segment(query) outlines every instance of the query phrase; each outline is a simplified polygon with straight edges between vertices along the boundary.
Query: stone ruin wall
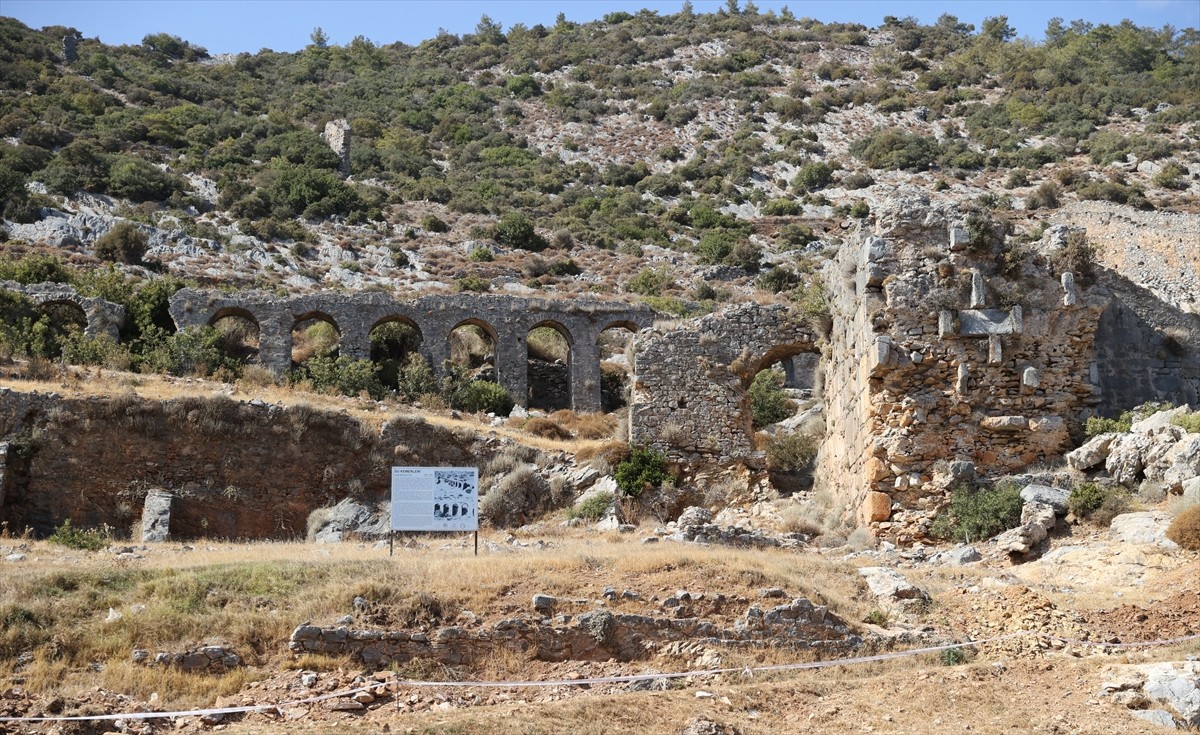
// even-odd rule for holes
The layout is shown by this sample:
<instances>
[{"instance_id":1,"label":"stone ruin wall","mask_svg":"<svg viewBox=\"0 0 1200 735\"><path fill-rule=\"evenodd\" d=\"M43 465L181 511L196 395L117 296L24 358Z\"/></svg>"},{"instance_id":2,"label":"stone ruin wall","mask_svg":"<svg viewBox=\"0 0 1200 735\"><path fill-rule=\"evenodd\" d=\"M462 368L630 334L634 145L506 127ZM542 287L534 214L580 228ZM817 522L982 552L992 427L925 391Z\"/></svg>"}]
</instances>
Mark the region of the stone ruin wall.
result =
<instances>
[{"instance_id":1,"label":"stone ruin wall","mask_svg":"<svg viewBox=\"0 0 1200 735\"><path fill-rule=\"evenodd\" d=\"M351 136L351 127L347 119L337 119L327 122L323 131L323 137L327 144L340 159L339 172L343 178L349 177L351 170L350 164Z\"/></svg>"},{"instance_id":2,"label":"stone ruin wall","mask_svg":"<svg viewBox=\"0 0 1200 735\"><path fill-rule=\"evenodd\" d=\"M991 478L1057 462L1079 437L1087 417L1152 399L1195 402L1200 338L1194 315L1184 314L1103 270L1098 283L1084 283L1072 273L1052 272L1048 258L1039 254L1007 267L991 253L972 251L962 214L953 208L933 209L923 197L898 197L892 207L879 211L875 233L863 233L856 246L844 246L825 272L832 322L827 337L782 306L744 305L682 325L639 335L634 362L631 437L680 461L762 463L755 449L746 389L757 370L794 355L822 353L826 428L816 475L836 500L837 510L848 525L866 525L876 534L910 542L922 537L953 486L977 478ZM1138 329L1130 328L1128 314L1135 315ZM1164 343L1168 333L1181 344Z\"/></svg>"},{"instance_id":3,"label":"stone ruin wall","mask_svg":"<svg viewBox=\"0 0 1200 735\"><path fill-rule=\"evenodd\" d=\"M1085 289L1069 274L1051 273L1044 258L1026 259L1019 272L1001 273L996 262L969 251L969 236L955 212L931 210L921 202L902 204L882 214L878 235L867 235L859 248L843 248L828 274L834 323L827 374L827 422L832 445L824 449L818 469L825 481L846 489L841 498L858 523L905 542L922 537L951 486L979 475L995 477L1058 459L1102 400L1093 380L1095 327L1110 298L1102 287Z\"/></svg>"},{"instance_id":4,"label":"stone ruin wall","mask_svg":"<svg viewBox=\"0 0 1200 735\"><path fill-rule=\"evenodd\" d=\"M104 524L127 531L141 518L144 503L159 491L171 494L169 529L171 538L304 538L309 513L351 496L368 505L388 500L391 465L482 464L501 448L501 440L443 429L414 418L395 416L378 428L344 413L319 410L304 404L288 406L222 398L183 398L161 401L132 396L66 398L48 393L24 393L0 387L0 519L17 532L29 526L44 537L68 517L76 527L89 528Z\"/></svg>"},{"instance_id":5,"label":"stone ruin wall","mask_svg":"<svg viewBox=\"0 0 1200 735\"><path fill-rule=\"evenodd\" d=\"M761 453L755 450L747 388L760 369L798 354L819 351L817 329L784 306L749 303L689 323L638 335L634 357L634 381L630 402L631 442L651 446L678 461L761 463Z\"/></svg>"}]
</instances>

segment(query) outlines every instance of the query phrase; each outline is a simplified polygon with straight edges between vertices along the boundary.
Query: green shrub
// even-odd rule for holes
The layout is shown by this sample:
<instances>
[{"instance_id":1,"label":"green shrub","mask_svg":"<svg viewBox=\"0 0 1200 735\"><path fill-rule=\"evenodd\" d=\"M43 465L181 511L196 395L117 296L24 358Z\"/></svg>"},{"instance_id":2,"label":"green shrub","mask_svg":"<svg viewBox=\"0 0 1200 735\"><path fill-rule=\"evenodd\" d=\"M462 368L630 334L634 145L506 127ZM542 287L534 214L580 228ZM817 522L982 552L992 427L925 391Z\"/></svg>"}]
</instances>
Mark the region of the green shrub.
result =
<instances>
[{"instance_id":1,"label":"green shrub","mask_svg":"<svg viewBox=\"0 0 1200 735\"><path fill-rule=\"evenodd\" d=\"M350 396L358 396L365 393L375 400L381 400L386 394L379 377L380 365L370 360L356 360L346 355L335 357L328 355L310 358L294 372L293 380L308 379L318 391L331 391Z\"/></svg>"},{"instance_id":2,"label":"green shrub","mask_svg":"<svg viewBox=\"0 0 1200 735\"><path fill-rule=\"evenodd\" d=\"M73 527L69 518L63 521L48 538L49 542L77 550L99 551L107 547L111 540L111 535L107 528L79 530Z\"/></svg>"},{"instance_id":3,"label":"green shrub","mask_svg":"<svg viewBox=\"0 0 1200 735\"><path fill-rule=\"evenodd\" d=\"M125 220L117 224L104 235L97 239L95 247L95 253L98 258L111 262L130 264L140 264L147 249L148 241L146 235L132 223Z\"/></svg>"},{"instance_id":4,"label":"green shrub","mask_svg":"<svg viewBox=\"0 0 1200 735\"><path fill-rule=\"evenodd\" d=\"M763 370L756 375L748 389L753 425L756 430L786 419L794 413L795 405L783 389L784 375L776 370Z\"/></svg>"},{"instance_id":5,"label":"green shrub","mask_svg":"<svg viewBox=\"0 0 1200 735\"><path fill-rule=\"evenodd\" d=\"M876 608L868 612L864 619L865 622L882 627L886 627L889 621L889 616L886 611Z\"/></svg>"},{"instance_id":6,"label":"green shrub","mask_svg":"<svg viewBox=\"0 0 1200 735\"><path fill-rule=\"evenodd\" d=\"M944 666L955 666L967 663L970 659L968 654L964 649L957 647L942 650L939 654L939 661Z\"/></svg>"},{"instance_id":7,"label":"green shrub","mask_svg":"<svg viewBox=\"0 0 1200 735\"><path fill-rule=\"evenodd\" d=\"M1166 532L1166 536L1184 549L1194 551L1200 551L1200 505L1193 505L1183 511L1175 517Z\"/></svg>"},{"instance_id":8,"label":"green shrub","mask_svg":"<svg viewBox=\"0 0 1200 735\"><path fill-rule=\"evenodd\" d=\"M515 402L511 395L501 386L493 382L479 380L475 380L468 383L448 401L452 408L472 412L492 413L498 416L508 416L514 407Z\"/></svg>"},{"instance_id":9,"label":"green shrub","mask_svg":"<svg viewBox=\"0 0 1200 735\"><path fill-rule=\"evenodd\" d=\"M468 258L473 262L490 262L494 260L494 256L490 248L484 245L477 245L470 251Z\"/></svg>"},{"instance_id":10,"label":"green shrub","mask_svg":"<svg viewBox=\"0 0 1200 735\"><path fill-rule=\"evenodd\" d=\"M437 388L437 381L432 369L423 356L414 353L409 355L403 366L399 370L397 374L397 392L407 400L415 400L426 394L435 392Z\"/></svg>"},{"instance_id":11,"label":"green shrub","mask_svg":"<svg viewBox=\"0 0 1200 735\"><path fill-rule=\"evenodd\" d=\"M833 168L829 164L822 161L805 164L793 179L792 185L798 192L805 193L819 190L828 186L832 180Z\"/></svg>"},{"instance_id":12,"label":"green shrub","mask_svg":"<svg viewBox=\"0 0 1200 735\"><path fill-rule=\"evenodd\" d=\"M457 279L455 283L456 289L461 292L469 292L482 293L490 291L491 287L491 281L474 274Z\"/></svg>"},{"instance_id":13,"label":"green shrub","mask_svg":"<svg viewBox=\"0 0 1200 735\"><path fill-rule=\"evenodd\" d=\"M819 450L820 436L810 433L801 433L785 434L781 433L769 438L765 448L767 466L771 471L785 473L799 472L811 468Z\"/></svg>"},{"instance_id":14,"label":"green shrub","mask_svg":"<svg viewBox=\"0 0 1200 735\"><path fill-rule=\"evenodd\" d=\"M983 540L1019 525L1023 503L1020 497L1020 488L1016 483L1004 482L989 490L960 487L953 491L950 504L936 519L933 528L934 534L967 543Z\"/></svg>"},{"instance_id":15,"label":"green shrub","mask_svg":"<svg viewBox=\"0 0 1200 735\"><path fill-rule=\"evenodd\" d=\"M656 296L660 294L663 287L672 281L667 273L661 269L649 267L641 270L625 284L625 291L640 294L647 296Z\"/></svg>"},{"instance_id":16,"label":"green shrub","mask_svg":"<svg viewBox=\"0 0 1200 735\"><path fill-rule=\"evenodd\" d=\"M511 247L537 252L546 248L548 243L536 233L533 222L527 215L518 211L510 211L503 215L495 227L495 238L500 242Z\"/></svg>"},{"instance_id":17,"label":"green shrub","mask_svg":"<svg viewBox=\"0 0 1200 735\"><path fill-rule=\"evenodd\" d=\"M761 207L761 213L765 216L797 216L803 213L803 208L801 204L793 199L783 198L777 198L769 201Z\"/></svg>"},{"instance_id":18,"label":"green shrub","mask_svg":"<svg viewBox=\"0 0 1200 735\"><path fill-rule=\"evenodd\" d=\"M449 231L449 226L442 220L435 215L430 214L425 216L421 219L421 227L428 232L439 233L443 233Z\"/></svg>"},{"instance_id":19,"label":"green shrub","mask_svg":"<svg viewBox=\"0 0 1200 735\"><path fill-rule=\"evenodd\" d=\"M1085 437L1091 438L1101 434L1117 432L1117 433L1129 431L1131 427L1130 422L1117 419L1098 417L1089 417L1085 424Z\"/></svg>"},{"instance_id":20,"label":"green shrub","mask_svg":"<svg viewBox=\"0 0 1200 735\"><path fill-rule=\"evenodd\" d=\"M1101 507L1108 494L1107 490L1099 484L1091 482L1083 482L1073 487L1068 498L1068 511L1080 519L1089 517L1093 512Z\"/></svg>"},{"instance_id":21,"label":"green shrub","mask_svg":"<svg viewBox=\"0 0 1200 735\"><path fill-rule=\"evenodd\" d=\"M610 492L599 492L589 497L582 502L568 509L567 514L568 519L580 519L590 521L595 521L601 518L611 505L615 495Z\"/></svg>"},{"instance_id":22,"label":"green shrub","mask_svg":"<svg viewBox=\"0 0 1200 735\"><path fill-rule=\"evenodd\" d=\"M665 455L652 449L639 445L631 446L629 457L620 462L615 469L614 478L619 489L625 496L637 498L646 490L659 487L672 476L668 470Z\"/></svg>"},{"instance_id":23,"label":"green shrub","mask_svg":"<svg viewBox=\"0 0 1200 735\"><path fill-rule=\"evenodd\" d=\"M1171 423L1182 428L1189 433L1200 433L1200 411L1196 412L1182 413L1171 418Z\"/></svg>"}]
</instances>

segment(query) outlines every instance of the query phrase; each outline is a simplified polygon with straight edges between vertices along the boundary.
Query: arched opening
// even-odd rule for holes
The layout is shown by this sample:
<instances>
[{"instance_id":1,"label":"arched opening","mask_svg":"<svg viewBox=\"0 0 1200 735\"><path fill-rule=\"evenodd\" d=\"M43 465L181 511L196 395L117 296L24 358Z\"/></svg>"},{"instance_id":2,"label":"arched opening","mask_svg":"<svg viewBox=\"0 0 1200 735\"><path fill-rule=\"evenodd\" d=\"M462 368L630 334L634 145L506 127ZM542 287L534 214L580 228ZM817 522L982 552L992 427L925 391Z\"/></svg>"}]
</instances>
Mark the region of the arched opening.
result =
<instances>
[{"instance_id":1,"label":"arched opening","mask_svg":"<svg viewBox=\"0 0 1200 735\"><path fill-rule=\"evenodd\" d=\"M297 317L292 330L292 346L291 359L293 368L301 366L312 358L325 357L336 358L339 352L340 332L335 320L327 314L320 312L311 312Z\"/></svg>"},{"instance_id":2,"label":"arched opening","mask_svg":"<svg viewBox=\"0 0 1200 735\"><path fill-rule=\"evenodd\" d=\"M244 363L254 362L258 359L259 350L260 328L254 316L244 309L230 308L218 311L209 322L210 326L218 331L220 348L228 355Z\"/></svg>"},{"instance_id":3,"label":"arched opening","mask_svg":"<svg viewBox=\"0 0 1200 735\"><path fill-rule=\"evenodd\" d=\"M471 379L497 382L495 363L496 337L494 331L490 325L480 320L467 320L456 326L450 333L450 359L453 364L467 373Z\"/></svg>"},{"instance_id":4,"label":"arched opening","mask_svg":"<svg viewBox=\"0 0 1200 735\"><path fill-rule=\"evenodd\" d=\"M569 333L563 325L553 322L543 322L530 330L526 336L528 401L528 407L550 411L566 409L572 405L570 359L571 346Z\"/></svg>"},{"instance_id":5,"label":"arched opening","mask_svg":"<svg viewBox=\"0 0 1200 735\"><path fill-rule=\"evenodd\" d=\"M606 327L600 334L597 341L599 345L601 378L601 409L605 412L614 412L628 405L633 367L632 352L634 335L638 328L636 324L624 322L617 322Z\"/></svg>"},{"instance_id":6,"label":"arched opening","mask_svg":"<svg viewBox=\"0 0 1200 735\"><path fill-rule=\"evenodd\" d=\"M420 347L423 337L417 325L406 317L396 315L383 318L369 332L370 350L370 359L380 366L379 379L388 390L398 390L401 372L412 356L417 356L420 360Z\"/></svg>"},{"instance_id":7,"label":"arched opening","mask_svg":"<svg viewBox=\"0 0 1200 735\"><path fill-rule=\"evenodd\" d=\"M34 346L43 356L54 359L61 356L66 342L71 339L78 339L87 329L87 315L80 306L70 301L47 301L38 306L41 316L37 321L48 328L40 337L42 344Z\"/></svg>"},{"instance_id":8,"label":"arched opening","mask_svg":"<svg viewBox=\"0 0 1200 735\"><path fill-rule=\"evenodd\" d=\"M825 410L821 382L820 357L818 353L803 352L796 354L784 352L765 358L747 388L752 427L756 434L756 446L765 452L771 481L784 495L811 490L816 456L825 432Z\"/></svg>"}]
</instances>

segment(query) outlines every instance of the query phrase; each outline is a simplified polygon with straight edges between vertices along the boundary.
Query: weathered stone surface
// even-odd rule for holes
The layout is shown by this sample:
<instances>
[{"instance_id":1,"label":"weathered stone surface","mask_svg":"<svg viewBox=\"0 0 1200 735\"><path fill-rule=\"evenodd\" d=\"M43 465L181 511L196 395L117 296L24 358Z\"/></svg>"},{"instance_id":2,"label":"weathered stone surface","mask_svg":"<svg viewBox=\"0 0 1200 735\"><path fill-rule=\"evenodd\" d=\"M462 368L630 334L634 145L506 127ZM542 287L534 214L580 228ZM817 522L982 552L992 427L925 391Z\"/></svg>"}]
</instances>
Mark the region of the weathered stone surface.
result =
<instances>
[{"instance_id":1,"label":"weathered stone surface","mask_svg":"<svg viewBox=\"0 0 1200 735\"><path fill-rule=\"evenodd\" d=\"M142 517L141 538L142 542L161 542L167 540L169 533L171 506L175 496L171 492L156 490L148 493L145 499Z\"/></svg>"},{"instance_id":2,"label":"weathered stone surface","mask_svg":"<svg viewBox=\"0 0 1200 735\"><path fill-rule=\"evenodd\" d=\"M1056 513L1061 514L1067 512L1067 503L1069 496L1069 492L1063 489L1042 485L1030 484L1023 488L1020 494L1021 499L1026 502L1034 502L1052 506Z\"/></svg>"},{"instance_id":3,"label":"weathered stone surface","mask_svg":"<svg viewBox=\"0 0 1200 735\"><path fill-rule=\"evenodd\" d=\"M886 567L863 567L857 570L867 583L869 589L881 602L894 603L909 600L928 600L928 593L911 583L897 571Z\"/></svg>"},{"instance_id":4,"label":"weathered stone surface","mask_svg":"<svg viewBox=\"0 0 1200 735\"><path fill-rule=\"evenodd\" d=\"M314 511L320 523L310 523L311 541L319 543L338 543L353 536L371 538L387 537L390 529L390 523L387 515L352 498L346 498L330 508Z\"/></svg>"},{"instance_id":5,"label":"weathered stone surface","mask_svg":"<svg viewBox=\"0 0 1200 735\"><path fill-rule=\"evenodd\" d=\"M119 331L125 320L125 306L94 297L83 297L70 285L55 283L43 283L28 285L21 284L14 281L0 281L0 289L18 292L24 295L36 305L67 304L80 310L86 319L85 334L93 338L106 335L115 341L119 341Z\"/></svg>"},{"instance_id":6,"label":"weathered stone surface","mask_svg":"<svg viewBox=\"0 0 1200 735\"><path fill-rule=\"evenodd\" d=\"M346 119L337 119L328 122L324 127L323 136L326 142L340 159L339 172L343 178L350 175L351 126Z\"/></svg>"},{"instance_id":7,"label":"weathered stone surface","mask_svg":"<svg viewBox=\"0 0 1200 735\"><path fill-rule=\"evenodd\" d=\"M994 540L998 549L1015 555L1027 555L1040 543L1045 540L1056 522L1055 510L1052 506L1037 502L1027 502L1022 509L1021 525L997 535Z\"/></svg>"},{"instance_id":8,"label":"weathered stone surface","mask_svg":"<svg viewBox=\"0 0 1200 735\"><path fill-rule=\"evenodd\" d=\"M1083 445L1065 455L1066 462L1071 468L1082 471L1091 469L1107 459L1111 445L1119 435L1115 433L1105 433L1092 438Z\"/></svg>"},{"instance_id":9,"label":"weathered stone surface","mask_svg":"<svg viewBox=\"0 0 1200 735\"><path fill-rule=\"evenodd\" d=\"M871 523L887 520L891 514L891 507L892 503L891 496L885 493L872 491L868 492L861 511L861 516L865 523Z\"/></svg>"},{"instance_id":10,"label":"weathered stone surface","mask_svg":"<svg viewBox=\"0 0 1200 735\"><path fill-rule=\"evenodd\" d=\"M1022 431L1028 428L1028 420L1023 416L989 416L980 420L980 426L985 429L1001 432L1013 432Z\"/></svg>"},{"instance_id":11,"label":"weathered stone surface","mask_svg":"<svg viewBox=\"0 0 1200 735\"><path fill-rule=\"evenodd\" d=\"M982 556L976 547L969 545L965 545L952 548L937 554L931 559L932 563L954 566L960 566L981 560Z\"/></svg>"},{"instance_id":12,"label":"weathered stone surface","mask_svg":"<svg viewBox=\"0 0 1200 735\"><path fill-rule=\"evenodd\" d=\"M1176 544L1166 537L1165 533L1171 521L1171 515L1162 511L1149 511L1123 514L1116 516L1110 524L1110 535L1114 540L1127 543L1156 545L1166 548L1177 548Z\"/></svg>"},{"instance_id":13,"label":"weathered stone surface","mask_svg":"<svg viewBox=\"0 0 1200 735\"><path fill-rule=\"evenodd\" d=\"M680 515L677 520L677 525L682 526L703 525L711 522L713 517L712 512L705 508L697 506L688 506Z\"/></svg>"},{"instance_id":14,"label":"weathered stone surface","mask_svg":"<svg viewBox=\"0 0 1200 735\"><path fill-rule=\"evenodd\" d=\"M984 337L992 335L1020 334L1020 328L1012 313L997 309L964 309L957 313L960 325L958 333L964 337Z\"/></svg>"}]
</instances>

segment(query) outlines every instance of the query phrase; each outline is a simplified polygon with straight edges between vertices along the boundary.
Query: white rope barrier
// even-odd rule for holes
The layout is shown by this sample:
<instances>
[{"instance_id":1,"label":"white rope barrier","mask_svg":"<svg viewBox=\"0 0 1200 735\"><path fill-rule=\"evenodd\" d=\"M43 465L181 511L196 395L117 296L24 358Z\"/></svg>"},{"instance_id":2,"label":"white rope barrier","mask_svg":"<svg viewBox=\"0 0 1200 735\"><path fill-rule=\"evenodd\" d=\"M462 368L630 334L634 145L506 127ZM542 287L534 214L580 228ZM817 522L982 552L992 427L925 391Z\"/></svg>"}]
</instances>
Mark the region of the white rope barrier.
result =
<instances>
[{"instance_id":1,"label":"white rope barrier","mask_svg":"<svg viewBox=\"0 0 1200 735\"><path fill-rule=\"evenodd\" d=\"M970 646L977 646L1016 638L1041 637L1062 641L1067 644L1107 648L1156 647L1200 640L1200 634L1134 643L1110 643L1076 640L1030 631L1022 631L997 637L864 656L797 663L659 673L651 673L574 679L510 681L429 681L396 679L347 690L282 703L160 712L146 712L100 715L36 717L0 717L0 722L36 722L109 721L121 719L156 719L275 711L374 691L386 687L495 688L574 686L685 678L737 673L748 677L759 673L847 666L904 658Z\"/></svg>"}]
</instances>

